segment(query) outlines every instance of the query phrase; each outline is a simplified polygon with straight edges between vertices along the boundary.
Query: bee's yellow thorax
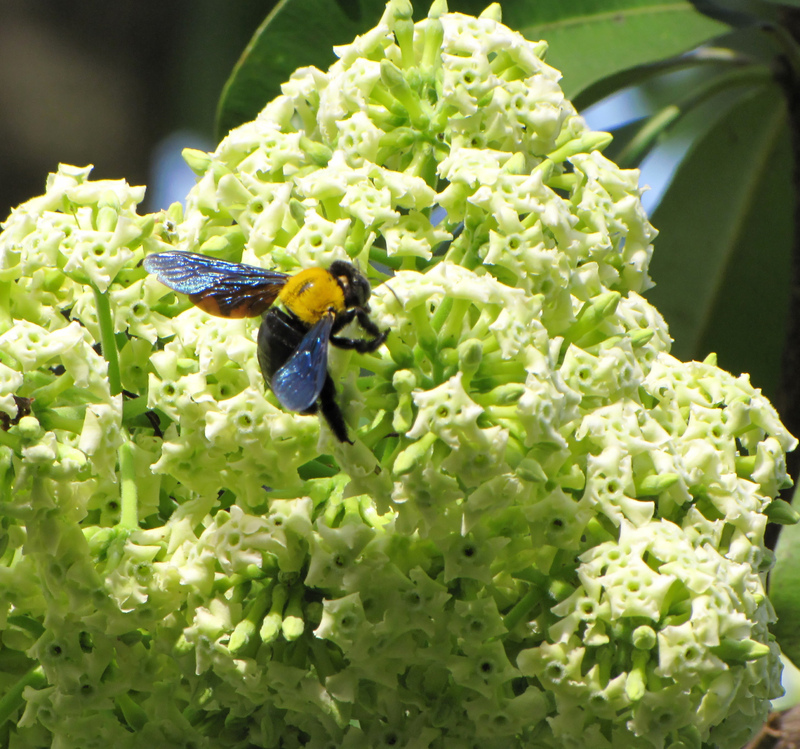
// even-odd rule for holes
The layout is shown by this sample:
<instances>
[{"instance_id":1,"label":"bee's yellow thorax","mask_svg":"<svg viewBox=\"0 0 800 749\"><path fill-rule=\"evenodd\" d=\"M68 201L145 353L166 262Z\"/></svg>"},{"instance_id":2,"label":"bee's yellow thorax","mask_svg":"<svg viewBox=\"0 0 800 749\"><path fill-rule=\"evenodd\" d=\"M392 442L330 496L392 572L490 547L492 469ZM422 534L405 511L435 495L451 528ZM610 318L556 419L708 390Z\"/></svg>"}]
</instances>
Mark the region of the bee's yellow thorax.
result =
<instances>
[{"instance_id":1,"label":"bee's yellow thorax","mask_svg":"<svg viewBox=\"0 0 800 749\"><path fill-rule=\"evenodd\" d=\"M344 293L340 285L336 280L327 270L317 267L312 267L304 270L291 277L282 288L278 297L285 307L305 323L312 325L320 320L324 314L332 310L337 314L345 310Z\"/></svg>"}]
</instances>

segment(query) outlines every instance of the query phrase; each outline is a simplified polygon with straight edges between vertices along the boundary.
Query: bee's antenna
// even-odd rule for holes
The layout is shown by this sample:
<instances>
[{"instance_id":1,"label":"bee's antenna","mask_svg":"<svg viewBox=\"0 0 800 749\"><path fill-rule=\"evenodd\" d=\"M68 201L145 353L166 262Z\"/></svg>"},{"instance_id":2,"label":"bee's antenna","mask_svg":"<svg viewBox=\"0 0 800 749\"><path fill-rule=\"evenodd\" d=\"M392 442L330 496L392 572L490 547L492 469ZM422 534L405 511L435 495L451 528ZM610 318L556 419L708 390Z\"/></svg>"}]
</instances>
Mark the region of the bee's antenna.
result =
<instances>
[{"instance_id":1,"label":"bee's antenna","mask_svg":"<svg viewBox=\"0 0 800 749\"><path fill-rule=\"evenodd\" d=\"M389 289L400 305L402 308L402 303L398 295L397 294L387 282L382 285Z\"/></svg>"}]
</instances>

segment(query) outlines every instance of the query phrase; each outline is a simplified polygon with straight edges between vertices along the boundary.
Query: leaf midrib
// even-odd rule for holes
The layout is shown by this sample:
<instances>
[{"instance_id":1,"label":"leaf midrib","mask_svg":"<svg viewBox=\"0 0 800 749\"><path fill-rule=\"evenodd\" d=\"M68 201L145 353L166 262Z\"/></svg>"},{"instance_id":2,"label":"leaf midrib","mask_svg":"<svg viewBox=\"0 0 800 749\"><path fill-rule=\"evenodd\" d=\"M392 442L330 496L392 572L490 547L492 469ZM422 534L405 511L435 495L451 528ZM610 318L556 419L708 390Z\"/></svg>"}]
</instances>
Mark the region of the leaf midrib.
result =
<instances>
[{"instance_id":1,"label":"leaf midrib","mask_svg":"<svg viewBox=\"0 0 800 749\"><path fill-rule=\"evenodd\" d=\"M693 6L681 2L664 4L656 6L640 6L600 12L595 14L586 14L582 16L574 16L560 21L526 25L523 30L534 29L538 32L548 30L561 30L582 25L591 25L615 20L624 17L665 14L666 13L689 13L694 14L698 12Z\"/></svg>"}]
</instances>

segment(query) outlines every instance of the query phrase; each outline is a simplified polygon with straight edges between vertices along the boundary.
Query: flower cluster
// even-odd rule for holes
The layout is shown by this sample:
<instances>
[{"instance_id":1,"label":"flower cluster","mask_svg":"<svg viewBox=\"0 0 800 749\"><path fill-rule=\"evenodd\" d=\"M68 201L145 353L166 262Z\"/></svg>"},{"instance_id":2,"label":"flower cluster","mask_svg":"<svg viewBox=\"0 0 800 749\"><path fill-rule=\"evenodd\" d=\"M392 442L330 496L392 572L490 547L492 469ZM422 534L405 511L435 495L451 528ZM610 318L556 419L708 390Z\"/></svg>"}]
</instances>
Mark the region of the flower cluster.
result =
<instances>
[{"instance_id":1,"label":"flower cluster","mask_svg":"<svg viewBox=\"0 0 800 749\"><path fill-rule=\"evenodd\" d=\"M636 172L621 170L600 153L610 136L590 131L558 87L559 73L542 62L545 47L501 25L496 5L477 18L447 12L440 1L415 25L407 2L392 0L378 26L338 51L330 70L299 69L255 120L232 131L213 153L185 153L199 180L182 205L152 216L136 213L144 191L121 182L89 180L89 170L63 166L48 181L46 193L14 210L0 233L0 499L5 510L0 558L0 677L15 699L16 725L2 729L13 746L353 747L741 747L780 690L777 649L766 630L772 614L762 582L771 560L762 540L767 519L782 514L776 491L788 483L783 454L796 445L761 392L708 361L685 364L672 357L665 321L645 299L654 232L641 208ZM373 279L372 316L389 339L373 354L330 349L330 369L355 445L338 443L318 417L285 412L263 385L256 358L255 321L211 318L144 273L143 256L175 248L289 272L342 259L356 263Z\"/></svg>"}]
</instances>

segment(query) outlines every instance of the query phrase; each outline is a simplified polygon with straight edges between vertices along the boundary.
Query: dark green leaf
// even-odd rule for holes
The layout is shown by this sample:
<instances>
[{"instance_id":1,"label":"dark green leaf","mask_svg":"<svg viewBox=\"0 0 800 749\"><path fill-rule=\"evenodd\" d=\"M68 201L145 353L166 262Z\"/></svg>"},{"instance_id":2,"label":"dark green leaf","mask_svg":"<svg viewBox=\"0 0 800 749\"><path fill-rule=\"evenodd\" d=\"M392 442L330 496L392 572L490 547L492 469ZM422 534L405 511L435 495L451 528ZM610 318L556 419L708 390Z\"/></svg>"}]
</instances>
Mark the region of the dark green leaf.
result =
<instances>
[{"instance_id":1,"label":"dark green leaf","mask_svg":"<svg viewBox=\"0 0 800 749\"><path fill-rule=\"evenodd\" d=\"M611 133L614 139L610 145L604 149L603 154L608 158L617 163L619 162L619 155L621 151L627 147L640 131L645 121L644 119L640 118L622 125L612 130Z\"/></svg>"},{"instance_id":2,"label":"dark green leaf","mask_svg":"<svg viewBox=\"0 0 800 749\"><path fill-rule=\"evenodd\" d=\"M521 31L529 39L546 39L549 45L547 61L563 73L562 85L567 96L571 98L597 81L615 73L676 55L691 49L728 30L726 25L702 15L688 2L677 0L662 2L655 0L548 0L535 3L503 4L504 21Z\"/></svg>"},{"instance_id":3,"label":"dark green leaf","mask_svg":"<svg viewBox=\"0 0 800 749\"><path fill-rule=\"evenodd\" d=\"M582 110L626 87L639 86L646 97L654 102L653 110L685 98L687 90L694 86L712 86L715 78L726 75L735 75L737 70L751 69L772 64L775 57L784 51L775 35L756 31L752 28L736 29L711 40L700 47L673 57L660 59L612 74L594 83L574 97L573 102L578 109Z\"/></svg>"},{"instance_id":4,"label":"dark green leaf","mask_svg":"<svg viewBox=\"0 0 800 749\"><path fill-rule=\"evenodd\" d=\"M623 168L637 167L659 144L678 141L697 141L719 122L740 97L754 87L772 82L772 73L768 67L758 64L738 64L733 66L702 66L660 77L639 88L639 93L652 108L653 115L642 122L640 129L614 159ZM686 152L687 148L681 148L680 153Z\"/></svg>"},{"instance_id":5,"label":"dark green leaf","mask_svg":"<svg viewBox=\"0 0 800 749\"><path fill-rule=\"evenodd\" d=\"M703 13L711 17L721 20L730 25L742 28L755 25L767 20L775 20L777 17L776 4L791 4L797 0L750 0L693 0L693 4Z\"/></svg>"},{"instance_id":6,"label":"dark green leaf","mask_svg":"<svg viewBox=\"0 0 800 749\"><path fill-rule=\"evenodd\" d=\"M784 105L780 90L773 83L751 90L697 142L679 168L670 188L652 218L660 232L650 272L658 286L647 294L668 321L674 341L673 353L681 359L701 359L714 350L719 356L719 365L734 372L750 372L753 383L774 397L778 382L788 300L792 220L791 158Z\"/></svg>"},{"instance_id":7,"label":"dark green leaf","mask_svg":"<svg viewBox=\"0 0 800 749\"><path fill-rule=\"evenodd\" d=\"M688 54L630 68L614 73L597 81L585 88L573 98L573 102L578 110L582 111L602 100L626 88L645 85L670 73L690 67L696 66L697 62Z\"/></svg>"},{"instance_id":8,"label":"dark green leaf","mask_svg":"<svg viewBox=\"0 0 800 749\"><path fill-rule=\"evenodd\" d=\"M769 578L769 596L778 616L778 621L770 626L784 654L796 665L800 664L800 628L797 624L800 620L800 524L782 527L775 553L776 561ZM797 500L793 504L797 510Z\"/></svg>"},{"instance_id":9,"label":"dark green leaf","mask_svg":"<svg viewBox=\"0 0 800 749\"><path fill-rule=\"evenodd\" d=\"M800 7L800 0L764 0L764 2L757 5L760 6L787 6L791 7L796 8ZM759 10L763 16L763 11L760 7Z\"/></svg>"}]
</instances>

